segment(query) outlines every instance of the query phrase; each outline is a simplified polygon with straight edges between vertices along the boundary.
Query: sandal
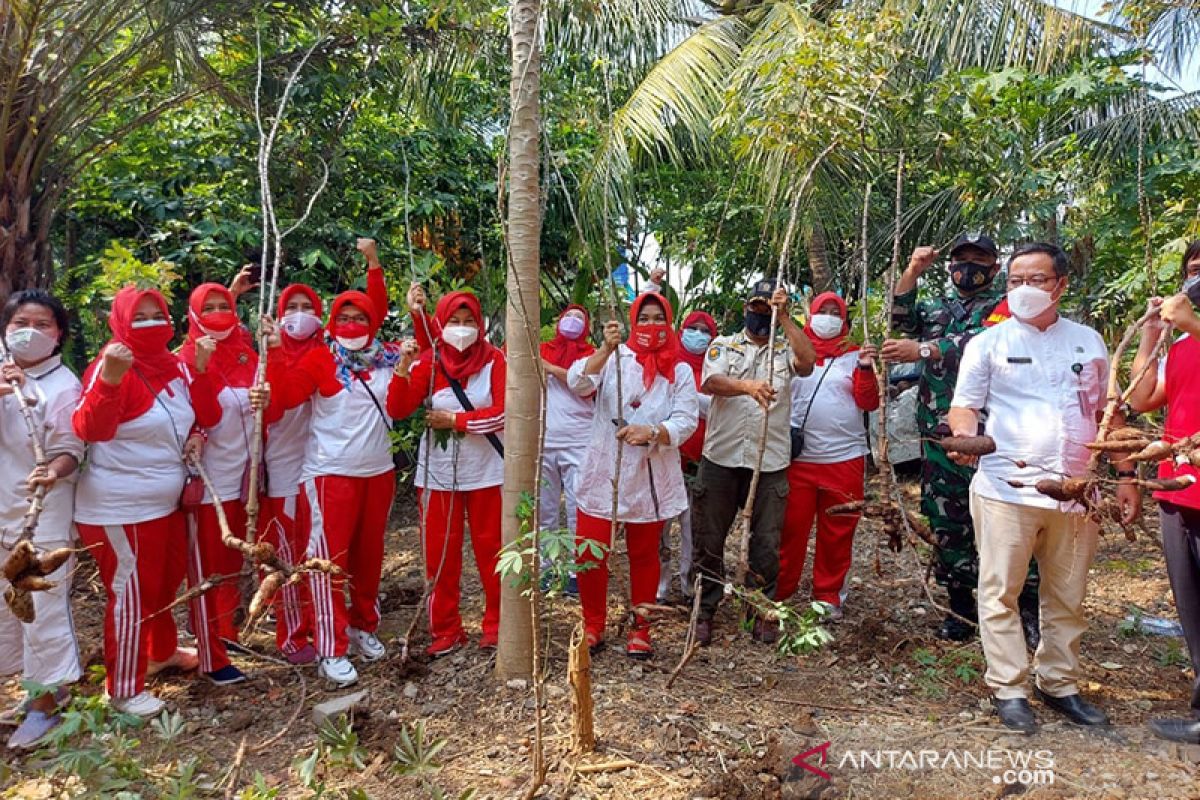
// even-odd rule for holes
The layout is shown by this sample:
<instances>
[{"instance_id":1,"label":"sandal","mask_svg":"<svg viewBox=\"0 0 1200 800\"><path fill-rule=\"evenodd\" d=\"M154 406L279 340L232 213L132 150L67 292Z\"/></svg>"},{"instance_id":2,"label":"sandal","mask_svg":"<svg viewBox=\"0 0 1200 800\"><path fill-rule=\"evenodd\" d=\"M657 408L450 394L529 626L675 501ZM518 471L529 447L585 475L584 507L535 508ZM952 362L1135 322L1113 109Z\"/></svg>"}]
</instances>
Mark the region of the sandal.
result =
<instances>
[{"instance_id":1,"label":"sandal","mask_svg":"<svg viewBox=\"0 0 1200 800\"><path fill-rule=\"evenodd\" d=\"M606 643L601 634L593 632L587 632L585 638L589 653L589 655L594 656L605 649Z\"/></svg>"},{"instance_id":2,"label":"sandal","mask_svg":"<svg viewBox=\"0 0 1200 800\"><path fill-rule=\"evenodd\" d=\"M649 660L653 654L653 648L650 640L649 631L643 628L631 630L627 637L627 643L626 652L627 656L636 660Z\"/></svg>"}]
</instances>

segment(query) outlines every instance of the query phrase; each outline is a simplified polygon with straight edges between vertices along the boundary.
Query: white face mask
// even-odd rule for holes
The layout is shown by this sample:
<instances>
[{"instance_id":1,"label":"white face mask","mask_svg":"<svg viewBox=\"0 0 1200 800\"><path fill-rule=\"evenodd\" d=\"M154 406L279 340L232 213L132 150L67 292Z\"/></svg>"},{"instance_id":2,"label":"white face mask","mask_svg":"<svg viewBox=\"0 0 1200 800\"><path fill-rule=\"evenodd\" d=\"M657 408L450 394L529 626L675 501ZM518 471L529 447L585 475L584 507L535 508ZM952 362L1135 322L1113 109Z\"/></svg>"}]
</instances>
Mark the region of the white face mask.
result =
<instances>
[{"instance_id":1,"label":"white face mask","mask_svg":"<svg viewBox=\"0 0 1200 800\"><path fill-rule=\"evenodd\" d=\"M816 335L822 339L831 339L840 335L844 327L844 323L841 317L833 314L814 314L811 319L811 326Z\"/></svg>"},{"instance_id":2,"label":"white face mask","mask_svg":"<svg viewBox=\"0 0 1200 800\"><path fill-rule=\"evenodd\" d=\"M334 337L337 343L347 350L352 351L359 351L366 347L372 337L368 335L352 338L342 337Z\"/></svg>"},{"instance_id":3,"label":"white face mask","mask_svg":"<svg viewBox=\"0 0 1200 800\"><path fill-rule=\"evenodd\" d=\"M1008 291L1007 299L1010 312L1019 319L1026 321L1035 318L1051 307L1054 301L1052 293L1048 291L1025 284Z\"/></svg>"},{"instance_id":4,"label":"white face mask","mask_svg":"<svg viewBox=\"0 0 1200 800\"><path fill-rule=\"evenodd\" d=\"M464 351L477 341L479 333L478 328L464 325L452 325L444 328L442 334L442 338L445 343L456 350L460 352Z\"/></svg>"},{"instance_id":5,"label":"white face mask","mask_svg":"<svg viewBox=\"0 0 1200 800\"><path fill-rule=\"evenodd\" d=\"M131 329L141 329L165 326L169 324L167 320L157 319L145 319L147 320L134 321L130 324Z\"/></svg>"},{"instance_id":6,"label":"white face mask","mask_svg":"<svg viewBox=\"0 0 1200 800\"><path fill-rule=\"evenodd\" d=\"M24 327L6 333L5 340L8 348L15 357L28 363L38 363L50 356L58 344L56 339L32 327Z\"/></svg>"},{"instance_id":7,"label":"white face mask","mask_svg":"<svg viewBox=\"0 0 1200 800\"><path fill-rule=\"evenodd\" d=\"M321 319L314 314L306 311L293 311L284 315L279 323L281 328L291 339L302 340L310 338L315 332L321 328Z\"/></svg>"}]
</instances>

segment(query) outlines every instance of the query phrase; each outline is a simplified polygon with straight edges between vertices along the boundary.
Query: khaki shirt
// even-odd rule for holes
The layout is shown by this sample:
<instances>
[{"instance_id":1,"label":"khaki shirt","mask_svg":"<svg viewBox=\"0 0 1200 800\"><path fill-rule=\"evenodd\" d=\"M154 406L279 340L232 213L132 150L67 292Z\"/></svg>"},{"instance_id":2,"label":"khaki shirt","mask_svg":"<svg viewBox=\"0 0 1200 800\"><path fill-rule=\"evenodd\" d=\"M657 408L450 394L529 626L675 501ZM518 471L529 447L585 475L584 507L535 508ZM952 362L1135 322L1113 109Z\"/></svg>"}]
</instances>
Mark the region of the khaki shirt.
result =
<instances>
[{"instance_id":1,"label":"khaki shirt","mask_svg":"<svg viewBox=\"0 0 1200 800\"><path fill-rule=\"evenodd\" d=\"M707 427L703 456L722 467L753 469L756 465L764 411L755 400L747 396L713 397L707 420ZM777 398L766 412L769 416L767 441L761 469L767 473L786 469L790 463L790 381L796 376L793 353L785 337L778 335L774 347L772 384L777 393ZM768 380L767 345L754 344L742 330L735 335L719 337L713 341L705 358L701 386L710 376L720 375L739 380Z\"/></svg>"}]
</instances>

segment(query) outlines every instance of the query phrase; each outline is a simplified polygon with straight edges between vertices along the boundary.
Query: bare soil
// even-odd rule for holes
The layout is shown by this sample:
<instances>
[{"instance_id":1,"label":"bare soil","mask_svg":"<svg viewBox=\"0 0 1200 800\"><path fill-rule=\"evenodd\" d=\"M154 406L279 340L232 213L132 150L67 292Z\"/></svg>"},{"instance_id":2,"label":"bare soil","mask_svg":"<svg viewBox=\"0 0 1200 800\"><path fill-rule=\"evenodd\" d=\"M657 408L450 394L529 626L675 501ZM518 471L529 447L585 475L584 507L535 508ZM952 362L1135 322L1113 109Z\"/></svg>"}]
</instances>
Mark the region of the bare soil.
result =
<instances>
[{"instance_id":1,"label":"bare soil","mask_svg":"<svg viewBox=\"0 0 1200 800\"><path fill-rule=\"evenodd\" d=\"M1129 633L1119 625L1134 606L1151 616L1175 616L1151 508L1151 534L1132 544L1110 533L1103 541L1091 575L1088 609L1091 626L1083 643L1084 693L1107 711L1115 724L1103 732L1074 727L1035 703L1042 729L1031 738L1005 732L989 708L978 642L958 646L934 638L941 615L922 589L927 573L914 550L895 555L876 545L881 537L874 523L864 522L859 531L844 624L833 627L835 641L811 657L783 657L738 629L732 604L723 607L714 646L700 651L668 691L666 679L681 655L688 624L685 609L655 627L656 658L647 664L631 661L614 645L593 660L598 752L577 758L571 755L566 650L579 613L577 603L559 599L547 605L545 744L550 771L538 798L975 798L1020 795L1042 798L1190 798L1200 796L1200 747L1178 747L1150 737L1144 725L1151 716L1183 714L1190 685L1183 640ZM382 635L391 648L387 660L360 669L369 698L352 721L365 755L363 769L324 764L318 769L331 797L356 789L373 798L455 797L472 788L477 798L521 797L528 782L535 711L532 687L497 681L492 657L475 646L482 602L469 545L465 548L464 615L473 643L460 653L432 662L419 655L401 671L395 641L419 610L421 570L412 499L400 499L385 566ZM183 713L188 728L168 746L154 745L149 730L141 734L146 769L163 771L189 757L199 758L199 796L259 797L248 789L256 779L285 798L315 796L301 784L296 764L318 746L310 707L339 694L320 685L312 667L294 668L278 660L267 625L246 644L262 655L234 655L235 663L251 675L250 683L220 690L192 675L163 675L150 687ZM94 569L87 560L77 575L77 629L87 663L100 664L102 594ZM44 753L21 761L8 753L4 797L72 797L65 778L43 776ZM396 773L393 748L422 719L429 739L445 739L436 770L419 777ZM628 564L620 543L613 554L609 641L618 644ZM1004 775L1011 757L1048 750L1053 774ZM793 757L829 742L824 766L817 751L805 761L829 774L827 779L792 764ZM635 764L620 770L588 772L580 768L626 759ZM77 692L96 693L103 689L93 675ZM4 687L6 705L20 688L11 680ZM414 648L428 643L422 620Z\"/></svg>"}]
</instances>

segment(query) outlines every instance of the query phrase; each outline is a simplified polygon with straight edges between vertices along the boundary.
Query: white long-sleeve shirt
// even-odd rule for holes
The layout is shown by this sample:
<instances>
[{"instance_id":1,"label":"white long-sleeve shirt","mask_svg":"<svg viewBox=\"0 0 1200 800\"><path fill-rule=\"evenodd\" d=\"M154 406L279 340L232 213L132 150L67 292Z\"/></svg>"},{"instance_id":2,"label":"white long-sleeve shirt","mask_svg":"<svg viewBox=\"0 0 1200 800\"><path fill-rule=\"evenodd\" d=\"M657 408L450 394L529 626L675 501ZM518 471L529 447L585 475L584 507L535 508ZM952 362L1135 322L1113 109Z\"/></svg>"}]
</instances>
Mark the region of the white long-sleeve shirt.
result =
<instances>
[{"instance_id":1,"label":"white long-sleeve shirt","mask_svg":"<svg viewBox=\"0 0 1200 800\"><path fill-rule=\"evenodd\" d=\"M243 477L248 464L254 428L254 418L249 399L249 387L225 387L218 393L218 401L222 409L222 415L218 424L207 430L208 437L202 452L203 465L223 503L240 499ZM202 503L209 504L214 500L206 488Z\"/></svg>"},{"instance_id":2,"label":"white long-sleeve shirt","mask_svg":"<svg viewBox=\"0 0 1200 800\"><path fill-rule=\"evenodd\" d=\"M1013 478L1032 487L1039 479L1085 475L1090 455L1084 444L1094 441L1098 428L1097 415L1104 401L1108 371L1108 351L1100 334L1086 326L1061 317L1044 331L1013 318L986 330L968 342L962 356L952 407L989 411L984 431L996 441L996 453L981 457L979 467L971 483L971 490L988 499L1049 509L1075 510L1075 504L1062 504L1029 488L1012 488L1006 481ZM1023 460L1028 466L1019 469L1012 460Z\"/></svg>"},{"instance_id":3,"label":"white long-sleeve shirt","mask_svg":"<svg viewBox=\"0 0 1200 800\"><path fill-rule=\"evenodd\" d=\"M590 430L595 411L595 398L590 396L582 397L577 394L563 381L549 375L546 386L545 449L585 448L590 440Z\"/></svg>"},{"instance_id":4,"label":"white long-sleeve shirt","mask_svg":"<svg viewBox=\"0 0 1200 800\"><path fill-rule=\"evenodd\" d=\"M622 450L617 512L619 521L637 523L654 522L672 518L689 508L678 447L689 438L698 425L698 397L691 368L684 362L676 364L674 383L657 374L649 390L644 387L643 371L632 350L622 344L619 348L623 396L622 408L618 409L616 394L617 355L610 355L599 375L584 374L586 359L578 361L568 370L568 385L580 397L596 392L596 406L591 428L591 436L577 486L578 507L591 516L610 520L612 513L612 484L616 455L618 420L631 425L659 425L667 431L670 444L645 447L625 445ZM651 491L651 470L655 488Z\"/></svg>"},{"instance_id":5,"label":"white long-sleeve shirt","mask_svg":"<svg viewBox=\"0 0 1200 800\"><path fill-rule=\"evenodd\" d=\"M33 402L33 417L44 436L47 458L51 460L60 455L72 455L78 462L83 460L84 444L74 432L71 418L81 392L80 380L55 355L39 364L25 370L26 380L23 394ZM16 397L10 394L0 398L0 537L6 545L12 545L20 532L20 525L27 510L29 493L25 488L25 481L35 465L33 446ZM35 541L65 543L73 539L71 529L74 512L76 472L58 481L47 495L35 535Z\"/></svg>"}]
</instances>

